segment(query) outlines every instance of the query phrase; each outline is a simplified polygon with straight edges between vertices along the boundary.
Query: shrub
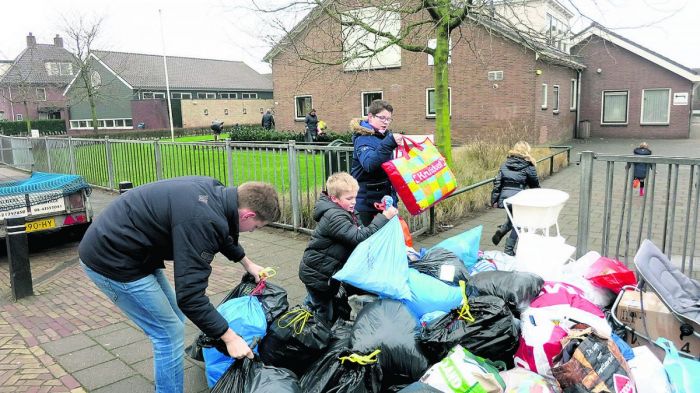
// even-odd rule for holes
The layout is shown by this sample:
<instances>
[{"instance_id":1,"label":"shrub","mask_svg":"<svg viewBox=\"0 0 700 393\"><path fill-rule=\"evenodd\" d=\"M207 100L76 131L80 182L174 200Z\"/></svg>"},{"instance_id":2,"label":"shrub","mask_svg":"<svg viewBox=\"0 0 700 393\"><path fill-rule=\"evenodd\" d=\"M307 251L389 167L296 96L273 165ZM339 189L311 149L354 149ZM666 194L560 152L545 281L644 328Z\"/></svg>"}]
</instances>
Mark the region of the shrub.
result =
<instances>
[{"instance_id":1,"label":"shrub","mask_svg":"<svg viewBox=\"0 0 700 393\"><path fill-rule=\"evenodd\" d=\"M65 120L56 119L58 120L30 120L30 129L38 129L41 135L61 135L66 134ZM0 124L0 133L7 135L19 135L24 136L28 135L27 126L27 121L2 121Z\"/></svg>"}]
</instances>

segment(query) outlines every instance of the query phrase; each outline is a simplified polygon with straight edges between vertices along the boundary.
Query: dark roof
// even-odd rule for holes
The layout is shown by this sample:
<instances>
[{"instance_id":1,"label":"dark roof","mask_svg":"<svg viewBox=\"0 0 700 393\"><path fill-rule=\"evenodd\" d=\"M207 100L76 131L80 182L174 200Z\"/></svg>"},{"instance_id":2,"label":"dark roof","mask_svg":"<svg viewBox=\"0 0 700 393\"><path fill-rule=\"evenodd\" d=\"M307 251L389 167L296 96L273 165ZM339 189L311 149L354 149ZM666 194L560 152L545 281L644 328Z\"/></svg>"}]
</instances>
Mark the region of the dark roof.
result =
<instances>
[{"instance_id":1,"label":"dark roof","mask_svg":"<svg viewBox=\"0 0 700 393\"><path fill-rule=\"evenodd\" d=\"M170 89L205 89L220 90L224 89L262 91L272 91L272 80L270 74L261 75L242 61L233 61L167 56L167 64ZM156 89L165 89L165 76L163 60L163 56L131 53L104 51L93 51L94 55L120 77L135 89L151 88Z\"/></svg>"},{"instance_id":2,"label":"dark roof","mask_svg":"<svg viewBox=\"0 0 700 393\"><path fill-rule=\"evenodd\" d=\"M78 68L75 64L75 58L67 49L50 44L37 44L26 48L14 61L7 73L0 79L0 83L5 83L48 84L62 86L66 85L73 79L73 75L57 75L49 76L44 63L51 62L70 62L74 64L72 72L76 73Z\"/></svg>"}]
</instances>

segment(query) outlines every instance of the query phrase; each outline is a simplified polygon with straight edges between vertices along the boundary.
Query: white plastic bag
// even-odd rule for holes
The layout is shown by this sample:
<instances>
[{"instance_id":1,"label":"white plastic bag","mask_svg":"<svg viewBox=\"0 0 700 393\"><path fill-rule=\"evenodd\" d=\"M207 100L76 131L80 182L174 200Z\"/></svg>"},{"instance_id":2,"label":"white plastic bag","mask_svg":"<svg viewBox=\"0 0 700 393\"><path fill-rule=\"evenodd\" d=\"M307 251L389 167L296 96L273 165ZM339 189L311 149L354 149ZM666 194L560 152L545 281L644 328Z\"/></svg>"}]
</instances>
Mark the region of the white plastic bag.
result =
<instances>
[{"instance_id":1,"label":"white plastic bag","mask_svg":"<svg viewBox=\"0 0 700 393\"><path fill-rule=\"evenodd\" d=\"M555 237L545 236L529 233L523 233L519 237L516 253L516 264L514 270L533 273L538 275L546 281L559 281L564 267L576 250L573 246L566 244L564 238L560 236Z\"/></svg>"},{"instance_id":2,"label":"white plastic bag","mask_svg":"<svg viewBox=\"0 0 700 393\"><path fill-rule=\"evenodd\" d=\"M634 353L635 357L627 362L637 389L637 393L673 393L669 384L666 373L661 362L651 351L647 346L640 346L632 349Z\"/></svg>"},{"instance_id":3,"label":"white plastic bag","mask_svg":"<svg viewBox=\"0 0 700 393\"><path fill-rule=\"evenodd\" d=\"M577 260L564 266L560 281L567 283L581 289L584 298L601 308L605 308L611 304L615 296L613 292L605 288L601 288L594 285L584 277L588 270L601 256L597 251L590 251Z\"/></svg>"}]
</instances>

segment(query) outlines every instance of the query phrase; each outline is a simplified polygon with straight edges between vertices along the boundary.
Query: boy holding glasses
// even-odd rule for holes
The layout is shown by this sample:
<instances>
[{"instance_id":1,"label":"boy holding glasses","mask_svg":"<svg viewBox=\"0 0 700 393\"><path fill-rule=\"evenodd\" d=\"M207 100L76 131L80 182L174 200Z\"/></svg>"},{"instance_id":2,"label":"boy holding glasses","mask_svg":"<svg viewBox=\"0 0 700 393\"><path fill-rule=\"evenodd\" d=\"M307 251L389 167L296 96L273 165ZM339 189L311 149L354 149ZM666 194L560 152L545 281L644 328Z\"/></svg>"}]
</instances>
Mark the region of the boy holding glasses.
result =
<instances>
[{"instance_id":1,"label":"boy holding glasses","mask_svg":"<svg viewBox=\"0 0 700 393\"><path fill-rule=\"evenodd\" d=\"M388 195L392 196L396 208L398 199L387 175L381 167L384 162L391 160L393 151L402 141L402 135L393 133L388 129L392 121L393 107L389 102L382 100L375 100L369 106L367 119L353 119L350 125L353 135L352 139L354 147L351 174L359 183L359 191L357 195L355 208L364 227L368 226L376 214L380 213L385 207L380 203L383 196Z\"/></svg>"}]
</instances>

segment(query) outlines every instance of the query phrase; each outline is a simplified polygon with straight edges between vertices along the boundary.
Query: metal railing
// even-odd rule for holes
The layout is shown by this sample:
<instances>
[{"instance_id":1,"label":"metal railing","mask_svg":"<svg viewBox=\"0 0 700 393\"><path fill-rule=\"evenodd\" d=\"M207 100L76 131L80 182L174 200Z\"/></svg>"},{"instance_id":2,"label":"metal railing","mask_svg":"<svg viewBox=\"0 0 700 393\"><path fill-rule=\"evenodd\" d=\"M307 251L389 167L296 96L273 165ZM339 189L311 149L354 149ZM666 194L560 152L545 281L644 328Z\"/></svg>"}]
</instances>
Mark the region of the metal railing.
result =
<instances>
[{"instance_id":1,"label":"metal railing","mask_svg":"<svg viewBox=\"0 0 700 393\"><path fill-rule=\"evenodd\" d=\"M699 252L700 243L697 239L698 216L700 197L699 178L700 158L643 156L597 154L587 151L581 153L581 188L578 218L577 257L586 250L598 248L601 254L613 257L630 264L643 239L651 239L685 274L694 275L694 258ZM633 188L635 164L646 164L648 168L643 194ZM595 215L602 217L601 228L594 228L592 219Z\"/></svg>"}]
</instances>

